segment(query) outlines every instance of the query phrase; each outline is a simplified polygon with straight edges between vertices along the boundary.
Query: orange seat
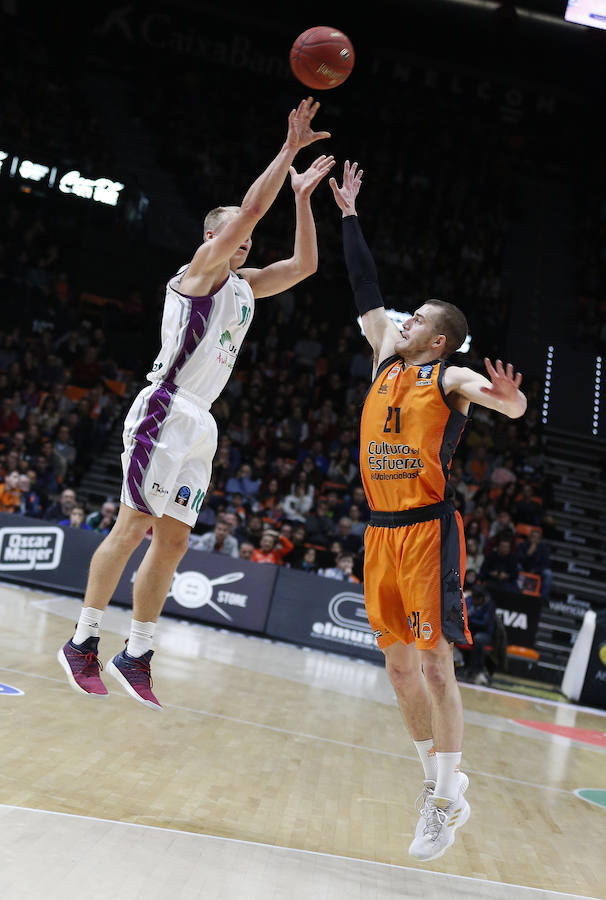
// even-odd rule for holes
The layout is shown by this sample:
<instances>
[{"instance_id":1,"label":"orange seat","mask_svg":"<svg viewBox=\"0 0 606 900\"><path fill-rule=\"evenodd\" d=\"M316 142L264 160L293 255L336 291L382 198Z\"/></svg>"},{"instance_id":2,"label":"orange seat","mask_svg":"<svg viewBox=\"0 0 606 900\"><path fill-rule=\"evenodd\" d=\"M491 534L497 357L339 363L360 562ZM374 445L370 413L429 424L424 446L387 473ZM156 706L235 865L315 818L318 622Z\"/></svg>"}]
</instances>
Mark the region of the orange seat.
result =
<instances>
[{"instance_id":1,"label":"orange seat","mask_svg":"<svg viewBox=\"0 0 606 900\"><path fill-rule=\"evenodd\" d=\"M541 588L541 575L534 573L520 571L518 574L518 583L523 594L534 596L540 596Z\"/></svg>"},{"instance_id":2,"label":"orange seat","mask_svg":"<svg viewBox=\"0 0 606 900\"><path fill-rule=\"evenodd\" d=\"M65 387L64 394L67 398L75 402L87 396L90 389L69 384Z\"/></svg>"},{"instance_id":3,"label":"orange seat","mask_svg":"<svg viewBox=\"0 0 606 900\"><path fill-rule=\"evenodd\" d=\"M126 391L126 383L123 381L105 378L104 382L106 386L111 392L116 394L120 396L124 396Z\"/></svg>"},{"instance_id":4,"label":"orange seat","mask_svg":"<svg viewBox=\"0 0 606 900\"><path fill-rule=\"evenodd\" d=\"M532 531L538 531L542 533L542 529L540 526L523 523L518 523L515 528L516 535L522 537L527 538Z\"/></svg>"},{"instance_id":5,"label":"orange seat","mask_svg":"<svg viewBox=\"0 0 606 900\"><path fill-rule=\"evenodd\" d=\"M540 655L538 651L533 648L515 645L508 645L507 650L508 655L509 655L535 661L538 660Z\"/></svg>"}]
</instances>

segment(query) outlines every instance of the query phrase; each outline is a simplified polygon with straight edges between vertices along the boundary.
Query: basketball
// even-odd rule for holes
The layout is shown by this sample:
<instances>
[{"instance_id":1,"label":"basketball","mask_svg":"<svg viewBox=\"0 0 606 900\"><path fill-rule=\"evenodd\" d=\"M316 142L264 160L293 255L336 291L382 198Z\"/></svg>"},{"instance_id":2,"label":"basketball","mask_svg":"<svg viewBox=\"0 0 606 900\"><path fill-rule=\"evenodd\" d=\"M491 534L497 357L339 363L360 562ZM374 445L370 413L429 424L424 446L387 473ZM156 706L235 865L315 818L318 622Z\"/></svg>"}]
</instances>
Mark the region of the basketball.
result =
<instances>
[{"instance_id":1,"label":"basketball","mask_svg":"<svg viewBox=\"0 0 606 900\"><path fill-rule=\"evenodd\" d=\"M315 90L325 90L335 88L344 82L350 74L353 68L355 57L352 43L346 35L337 29L324 26L317 26L307 30L298 36L290 50L290 66L295 77L306 86Z\"/></svg>"}]
</instances>

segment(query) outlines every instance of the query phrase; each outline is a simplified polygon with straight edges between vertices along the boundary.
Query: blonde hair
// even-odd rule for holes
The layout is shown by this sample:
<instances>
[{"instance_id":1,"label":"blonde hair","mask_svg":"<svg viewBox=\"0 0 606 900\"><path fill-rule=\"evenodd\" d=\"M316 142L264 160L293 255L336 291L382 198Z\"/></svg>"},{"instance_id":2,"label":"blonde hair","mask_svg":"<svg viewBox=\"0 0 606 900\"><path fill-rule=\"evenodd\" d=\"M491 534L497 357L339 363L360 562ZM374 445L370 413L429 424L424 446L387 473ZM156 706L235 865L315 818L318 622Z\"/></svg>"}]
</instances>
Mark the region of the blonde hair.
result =
<instances>
[{"instance_id":1,"label":"blonde hair","mask_svg":"<svg viewBox=\"0 0 606 900\"><path fill-rule=\"evenodd\" d=\"M208 231L215 231L222 221L232 215L239 213L241 207L235 206L223 206L212 209L206 216L204 220L203 227L205 239Z\"/></svg>"},{"instance_id":2,"label":"blonde hair","mask_svg":"<svg viewBox=\"0 0 606 900\"><path fill-rule=\"evenodd\" d=\"M459 308L451 303L435 299L428 299L425 304L433 306L437 311L434 323L438 330L446 336L446 342L444 356L448 356L455 352L464 342L468 333L468 324L465 316Z\"/></svg>"}]
</instances>

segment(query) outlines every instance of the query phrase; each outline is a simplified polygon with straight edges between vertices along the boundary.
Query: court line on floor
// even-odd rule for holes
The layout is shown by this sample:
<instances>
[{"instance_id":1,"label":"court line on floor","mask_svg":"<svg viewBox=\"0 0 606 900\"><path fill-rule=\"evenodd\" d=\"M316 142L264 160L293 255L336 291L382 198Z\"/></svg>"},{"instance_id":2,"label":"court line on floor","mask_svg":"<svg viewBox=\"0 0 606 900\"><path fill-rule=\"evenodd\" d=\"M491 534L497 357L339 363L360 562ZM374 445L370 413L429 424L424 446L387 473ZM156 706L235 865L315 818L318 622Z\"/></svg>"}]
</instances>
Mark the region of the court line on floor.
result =
<instances>
[{"instance_id":1,"label":"court line on floor","mask_svg":"<svg viewBox=\"0 0 606 900\"><path fill-rule=\"evenodd\" d=\"M423 873L440 878L455 879L476 884L481 883L501 887L517 888L521 890L531 891L572 900L600 900L600 898L562 892L520 884L494 881L488 879L435 871L359 857L353 857L318 851L210 834L203 832L194 832L171 828L83 815L0 803L0 809L20 811L68 818L160 832L206 839L212 841L223 842L322 858L332 860L366 864L372 866L407 872Z\"/></svg>"},{"instance_id":2,"label":"court line on floor","mask_svg":"<svg viewBox=\"0 0 606 900\"><path fill-rule=\"evenodd\" d=\"M399 759L418 761L418 755L404 754L340 740L293 730L215 712L174 704L164 704L164 708L181 711L200 716L218 719L249 727L257 728L298 738L330 744L363 752ZM466 768L466 772L484 777L545 791L574 796L574 791L544 784L540 784L512 777L470 768ZM0 671L6 671L53 682L59 685L68 692L73 691L62 679L0 666ZM132 699L122 692L110 691L108 696L117 698L133 703Z\"/></svg>"}]
</instances>

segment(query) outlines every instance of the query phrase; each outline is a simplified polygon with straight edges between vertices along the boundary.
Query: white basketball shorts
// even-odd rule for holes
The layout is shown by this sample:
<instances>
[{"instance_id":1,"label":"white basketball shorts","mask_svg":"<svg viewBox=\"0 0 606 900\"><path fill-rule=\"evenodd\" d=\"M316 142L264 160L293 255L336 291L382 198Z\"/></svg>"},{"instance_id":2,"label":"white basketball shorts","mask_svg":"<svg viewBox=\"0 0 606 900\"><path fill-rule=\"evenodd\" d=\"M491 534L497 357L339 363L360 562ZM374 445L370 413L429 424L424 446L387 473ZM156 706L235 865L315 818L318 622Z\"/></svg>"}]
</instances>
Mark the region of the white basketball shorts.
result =
<instances>
[{"instance_id":1,"label":"white basketball shorts","mask_svg":"<svg viewBox=\"0 0 606 900\"><path fill-rule=\"evenodd\" d=\"M156 517L167 515L191 526L195 524L210 481L213 460L217 446L217 426L210 412L191 394L171 384L157 381L148 385L137 395L125 419L123 435L124 449L122 456L123 478L121 501L129 507Z\"/></svg>"}]
</instances>

